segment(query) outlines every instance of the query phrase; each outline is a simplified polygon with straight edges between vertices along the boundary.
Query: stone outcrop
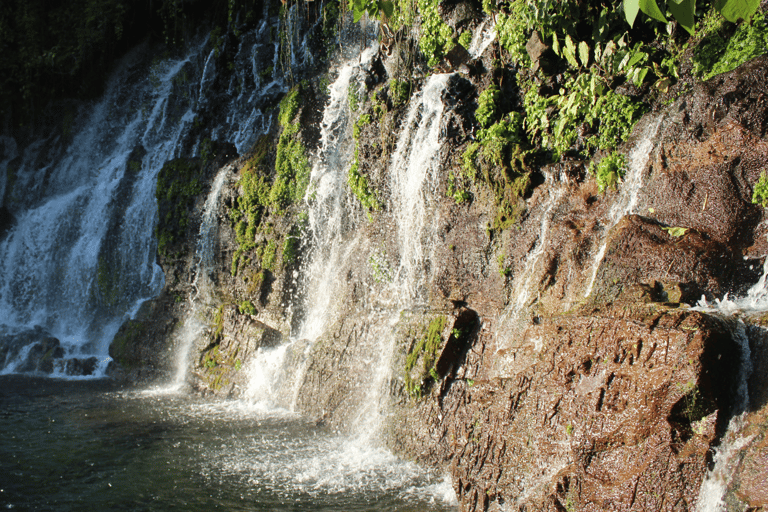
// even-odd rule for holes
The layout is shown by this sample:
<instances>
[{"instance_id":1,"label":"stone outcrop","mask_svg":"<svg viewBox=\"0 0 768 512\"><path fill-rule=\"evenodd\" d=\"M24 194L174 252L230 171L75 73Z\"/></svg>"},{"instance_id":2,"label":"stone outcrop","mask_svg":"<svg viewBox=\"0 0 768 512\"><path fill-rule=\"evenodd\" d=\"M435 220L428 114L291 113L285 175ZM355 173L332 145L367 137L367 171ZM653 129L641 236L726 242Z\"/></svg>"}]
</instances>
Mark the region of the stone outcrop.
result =
<instances>
[{"instance_id":1,"label":"stone outcrop","mask_svg":"<svg viewBox=\"0 0 768 512\"><path fill-rule=\"evenodd\" d=\"M13 333L0 333L0 359L4 367L7 361L16 360L25 350L27 354L15 370L19 372L29 372L51 374L54 370L54 361L64 356L64 349L60 345L60 341L41 327L37 325L35 328ZM71 375L79 375L72 371Z\"/></svg>"},{"instance_id":2,"label":"stone outcrop","mask_svg":"<svg viewBox=\"0 0 768 512\"><path fill-rule=\"evenodd\" d=\"M298 276L306 267L301 245L295 258L268 260L264 254L299 236L310 237L296 207L260 209L245 250L235 220L245 191L241 179L254 169L273 179L278 127L248 153L233 160L230 150L201 171L209 184L218 169L230 165L217 211L216 260L203 273L213 292L201 299L194 250L205 193L193 200L184 211L193 221L159 259L166 273L166 290L120 331L110 353L133 377L159 373L171 363L163 340L178 339L193 304L202 319L192 357L190 384L202 393L242 397L248 385L247 369L261 350L281 345L288 351L283 368L294 368L277 400L338 431L347 431L384 409L386 442L399 455L450 471L462 511L513 510L690 510L696 507L700 486L738 408L742 366L741 321L692 310L698 301L746 291L759 278L768 248L765 210L751 203L753 189L768 160L766 86L768 59L762 58L701 85L641 120L623 149L632 167L618 189L600 193L586 163L572 158L526 170L526 182L507 211L500 213L492 183L473 181L468 200L458 203L447 192L448 180L461 174L461 155L477 129L475 92L488 82L493 50L473 62L470 74L451 77L443 97L442 135L446 138L430 204L432 247L423 265L422 302L403 311L392 280L402 256L389 165L409 107L386 81L403 68L408 41L392 38L392 47L377 57L365 82L370 94L357 113L377 120L358 126L358 172L379 203L378 208L362 207L350 193L351 213L342 223L351 247L333 270L342 277L332 291L332 315L318 340L288 340L310 313ZM759 327L749 326L755 371L750 381L750 405L742 430L749 437L729 488L728 499L739 507L767 505L766 465L765 334ZM318 146L319 100L300 107L297 139L311 151ZM463 27L473 19L471 11L456 8L452 24ZM544 67L547 49L533 40L530 49ZM510 71L504 102L519 94ZM499 228L499 216L515 217L512 227ZM512 181L510 169L495 169L507 181ZM373 401L386 388L384 403Z\"/></svg>"},{"instance_id":3,"label":"stone outcrop","mask_svg":"<svg viewBox=\"0 0 768 512\"><path fill-rule=\"evenodd\" d=\"M693 507L709 461L710 444L723 432L738 374L739 350L724 322L698 313L690 313L647 302L642 306L623 306L586 317L573 315L550 319L529 327L515 352L509 378L483 379L484 375L445 383L428 398L429 404L418 405L419 413L407 420L396 441L401 447L431 463L445 462L447 452L455 485L463 510L562 510L674 510ZM486 351L485 347L472 346L474 351Z\"/></svg>"},{"instance_id":4,"label":"stone outcrop","mask_svg":"<svg viewBox=\"0 0 768 512\"><path fill-rule=\"evenodd\" d=\"M535 189L526 203L527 213L516 232L501 234L501 253L509 275L508 283L481 270L465 273L443 252L432 282L435 301L455 299L480 312L480 327L469 341L470 347L453 361L456 371L445 374L424 397L411 397L401 385L389 446L426 463L450 468L462 510L694 510L703 478L734 414L740 413L738 387L742 367L737 322L689 310L701 297L720 298L727 292L742 294L759 279L765 252L764 210L752 204L752 190L766 164L764 81L768 61L762 58L696 88L662 112L651 114L639 124L628 148L646 139L648 161L637 171L642 182L633 206L615 218L616 204L626 200L626 190L598 195L594 182L581 172L577 161L545 169L549 181ZM765 506L765 416L760 384L752 377L751 397L756 399L743 431L749 441L739 460L727 499L740 506ZM494 246L469 223L447 222L467 247L457 254ZM526 285L529 299L520 304L489 303L499 284L517 293ZM410 342L403 341L393 371L403 372ZM753 354L764 353L764 336L753 335ZM552 205L552 186L563 190ZM541 244L541 255L534 260L529 255ZM590 297L585 297L594 270ZM481 207L478 200L465 213ZM601 260L594 259L604 245Z\"/></svg>"}]
</instances>

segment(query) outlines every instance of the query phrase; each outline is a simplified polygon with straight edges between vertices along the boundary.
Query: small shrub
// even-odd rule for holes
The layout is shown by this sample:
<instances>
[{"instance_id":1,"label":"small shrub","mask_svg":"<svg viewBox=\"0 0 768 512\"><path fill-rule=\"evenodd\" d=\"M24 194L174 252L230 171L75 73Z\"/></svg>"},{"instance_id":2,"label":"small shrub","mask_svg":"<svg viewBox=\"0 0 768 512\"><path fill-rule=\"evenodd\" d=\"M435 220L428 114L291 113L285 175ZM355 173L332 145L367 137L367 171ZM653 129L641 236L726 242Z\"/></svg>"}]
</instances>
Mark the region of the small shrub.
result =
<instances>
[{"instance_id":1,"label":"small shrub","mask_svg":"<svg viewBox=\"0 0 768 512\"><path fill-rule=\"evenodd\" d=\"M442 58L455 44L452 38L453 32L451 28L441 19L438 9L439 0L418 0L418 6L421 17L421 37L419 41L419 45L422 52L427 59L430 67L436 66Z\"/></svg>"},{"instance_id":2,"label":"small shrub","mask_svg":"<svg viewBox=\"0 0 768 512\"><path fill-rule=\"evenodd\" d=\"M723 19L716 17L719 22L694 51L692 60L694 65L693 72L702 79L707 80L716 75L730 71L751 59L768 52L768 20L765 12L758 10L749 22L742 22L732 36L728 37L723 34Z\"/></svg>"},{"instance_id":3,"label":"small shrub","mask_svg":"<svg viewBox=\"0 0 768 512\"><path fill-rule=\"evenodd\" d=\"M623 154L618 152L614 152L605 157L596 165L594 163L590 164L590 172L595 174L599 190L601 193L610 188L616 188L619 179L624 176L626 165L626 160Z\"/></svg>"},{"instance_id":4,"label":"small shrub","mask_svg":"<svg viewBox=\"0 0 768 512\"><path fill-rule=\"evenodd\" d=\"M762 171L760 176L757 182L754 187L752 199L752 203L761 205L763 207L768 207L768 176L765 171Z\"/></svg>"}]
</instances>

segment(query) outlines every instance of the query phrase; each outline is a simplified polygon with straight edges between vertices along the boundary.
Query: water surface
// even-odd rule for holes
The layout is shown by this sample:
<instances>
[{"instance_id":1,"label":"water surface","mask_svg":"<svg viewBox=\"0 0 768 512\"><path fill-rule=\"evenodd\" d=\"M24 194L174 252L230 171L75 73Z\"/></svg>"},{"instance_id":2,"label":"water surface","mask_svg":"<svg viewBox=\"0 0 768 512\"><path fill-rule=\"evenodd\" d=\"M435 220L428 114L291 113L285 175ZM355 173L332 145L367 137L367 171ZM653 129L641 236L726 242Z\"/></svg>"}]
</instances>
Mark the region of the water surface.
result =
<instances>
[{"instance_id":1,"label":"water surface","mask_svg":"<svg viewBox=\"0 0 768 512\"><path fill-rule=\"evenodd\" d=\"M245 402L217 401L159 391L125 391L108 381L67 381L3 375L0 382L0 506L7 509L48 511L101 510L154 510L363 511L454 511L451 488L442 477L392 455L369 440L347 439L288 412L262 410Z\"/></svg>"}]
</instances>

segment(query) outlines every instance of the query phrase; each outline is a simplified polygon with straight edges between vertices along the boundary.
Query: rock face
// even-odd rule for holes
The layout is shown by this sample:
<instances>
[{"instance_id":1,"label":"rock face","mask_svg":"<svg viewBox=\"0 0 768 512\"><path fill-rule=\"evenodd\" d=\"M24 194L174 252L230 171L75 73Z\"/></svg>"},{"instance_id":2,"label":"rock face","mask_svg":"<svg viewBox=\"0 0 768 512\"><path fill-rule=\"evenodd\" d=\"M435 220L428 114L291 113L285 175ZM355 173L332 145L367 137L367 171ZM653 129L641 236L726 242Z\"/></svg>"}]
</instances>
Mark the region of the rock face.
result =
<instances>
[{"instance_id":1,"label":"rock face","mask_svg":"<svg viewBox=\"0 0 768 512\"><path fill-rule=\"evenodd\" d=\"M207 185L222 168L227 172L219 203L208 214L217 219L214 262L202 271L194 257L206 194L191 199L182 212L191 219L159 258L166 273L166 290L121 330L110 353L133 379L169 371L168 339L177 339L192 308L203 320L192 349L190 385L202 393L242 397L250 382L246 371L266 348L287 347L282 369L295 369L283 382L283 404L342 432L384 410L386 443L398 454L451 472L462 511L511 510L693 510L716 448L727 442L726 431L740 410L744 349L741 333L747 332L756 370L749 382L750 403L742 429L749 437L726 496L735 507L767 505L765 365L766 339L763 328L691 309L699 300L743 293L759 279L768 248L765 210L752 203L753 189L768 160L767 58L761 58L701 85L642 119L622 151L628 154L629 169L618 189L600 193L586 162L568 159L521 173L502 167L469 185L467 196L458 201L450 189L462 170L462 153L474 139L476 96L494 67L491 49L474 61L469 75L446 78L438 129L448 142L435 152L438 163L424 190L427 227L412 234L427 246L415 270L404 267L410 252L402 240L398 185L389 167L399 157L397 134L428 117L427 107L411 108L422 96L402 99L394 71L403 68L405 41L392 39L392 48L377 55L362 82L368 93L347 132L333 136L353 140L357 190L343 199L349 210L340 223L346 251L327 271L337 273L324 330L316 340L288 340L309 316L306 244L291 244L318 236L296 204L242 206L276 176L285 132L310 153L319 147L320 100L306 100L294 113L298 129L273 128L248 154L237 157L224 150L214 162L193 161ZM549 49L532 40L529 50L544 67ZM454 10L456 27L471 23L471 11ZM320 85L302 85L305 97L322 98ZM198 273L211 286L205 301L199 298ZM409 289L398 279L410 270L420 276ZM500 206L494 178L501 179L508 202ZM503 92L509 102L517 92L512 74ZM426 83L408 85L423 95ZM403 307L409 293L418 298Z\"/></svg>"},{"instance_id":2,"label":"rock face","mask_svg":"<svg viewBox=\"0 0 768 512\"><path fill-rule=\"evenodd\" d=\"M768 60L761 58L695 89L662 112L650 114L638 126L628 147L644 148L629 159L638 163L619 191L598 195L594 183L566 162L545 171L552 177L527 200L527 215L513 235L502 234L502 256L512 282L501 282L481 268L462 279L462 269L446 256L432 276L433 297L457 300L478 311L481 327L468 339L469 349L454 357L454 370L438 377L425 397L408 396L407 386L402 386L389 441L395 450L436 466L450 466L462 510L694 510L700 486L732 416L738 412L741 347L735 339L736 322L688 310L702 297L719 298L727 292L743 294L759 277L765 252L764 211L751 203L752 190L766 162L764 83ZM752 435L726 499L740 507L765 505L764 401L758 399L745 431ZM462 253L493 245L467 222L451 224ZM413 337L404 336L394 372L407 368ZM513 290L506 305L492 302L500 287ZM764 336L753 334L752 352L764 351ZM752 384L752 395L760 396L763 384ZM631 193L632 180L643 184Z\"/></svg>"},{"instance_id":3,"label":"rock face","mask_svg":"<svg viewBox=\"0 0 768 512\"><path fill-rule=\"evenodd\" d=\"M649 302L626 304L588 316L570 315L546 320L527 328L515 354L509 377L484 380L482 375L445 383L428 398L429 404L417 404L418 413L409 417L396 437L398 446L433 463L443 462L448 452L456 490L464 510L563 510L673 510L693 508L708 464L710 444L724 431L739 365L739 350L724 322L698 313L691 313Z\"/></svg>"}]
</instances>

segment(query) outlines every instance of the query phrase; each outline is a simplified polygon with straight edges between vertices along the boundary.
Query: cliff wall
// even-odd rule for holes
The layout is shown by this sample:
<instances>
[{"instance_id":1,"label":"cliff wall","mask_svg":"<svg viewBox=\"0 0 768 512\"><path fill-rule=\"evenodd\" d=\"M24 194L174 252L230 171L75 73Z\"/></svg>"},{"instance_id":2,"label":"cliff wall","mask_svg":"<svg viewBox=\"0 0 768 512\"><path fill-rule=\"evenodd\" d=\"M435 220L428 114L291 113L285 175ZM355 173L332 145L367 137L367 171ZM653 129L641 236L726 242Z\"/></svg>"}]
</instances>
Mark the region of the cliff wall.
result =
<instances>
[{"instance_id":1,"label":"cliff wall","mask_svg":"<svg viewBox=\"0 0 768 512\"><path fill-rule=\"evenodd\" d=\"M344 432L375 424L388 446L403 456L450 471L462 510L694 510L716 450L735 434L734 417L739 416L746 441L734 460L726 500L735 509L765 506L765 336L760 315L729 316L696 304L747 293L762 275L766 249L765 209L753 202L753 193L768 160L767 58L760 57L728 73L678 89L668 102L656 101L617 149L626 156L626 174L605 188L582 157L567 154L553 162L511 150L500 166L488 154L478 157L475 180L466 179L465 155L481 128L476 117L480 94L492 79L501 81L512 104L521 96L520 70L495 66L498 48L479 44L457 64L445 59L443 73L421 78L402 71L412 43L407 34L390 47L375 45L342 67L305 67L286 95L264 100L275 110L269 130L242 156L226 141L211 141L207 158L183 159L206 185L182 205L190 220L183 226L159 224L173 237L158 256L166 275L165 291L120 331L110 353L126 372L139 379L149 368L170 373L166 348L192 343L186 379L199 392L248 399L265 350L285 350L270 399ZM211 225L212 259L201 266L199 241L202 225ZM462 20L480 34L488 21L476 11ZM179 203L179 197L159 197L160 210ZM305 18L307 33L322 31L322 23ZM208 204L215 177L220 180L215 202ZM201 323L191 336L186 328L194 315ZM357 34L364 48L373 40ZM594 164L610 155L598 151Z\"/></svg>"}]
</instances>

